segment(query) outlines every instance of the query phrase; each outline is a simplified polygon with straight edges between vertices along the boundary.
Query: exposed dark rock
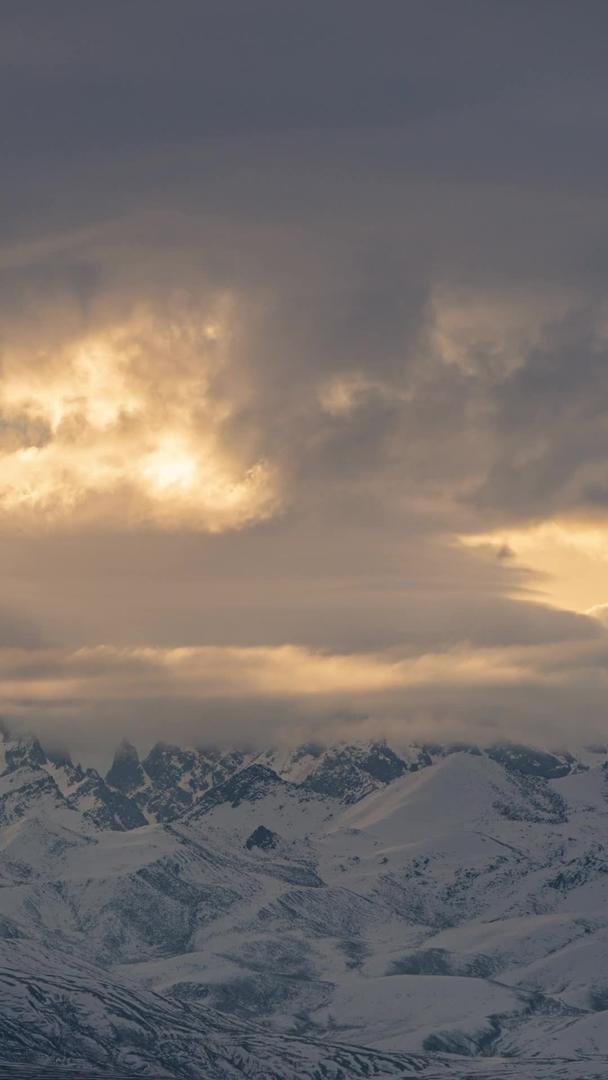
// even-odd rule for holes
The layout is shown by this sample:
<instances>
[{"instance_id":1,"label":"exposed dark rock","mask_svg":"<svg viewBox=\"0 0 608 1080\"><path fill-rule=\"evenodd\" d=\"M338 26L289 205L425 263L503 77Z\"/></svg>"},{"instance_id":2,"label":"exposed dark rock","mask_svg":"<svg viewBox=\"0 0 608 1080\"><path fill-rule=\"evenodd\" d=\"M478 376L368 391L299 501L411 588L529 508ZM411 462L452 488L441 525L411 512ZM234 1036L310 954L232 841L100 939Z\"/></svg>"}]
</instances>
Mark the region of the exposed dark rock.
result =
<instances>
[{"instance_id":1,"label":"exposed dark rock","mask_svg":"<svg viewBox=\"0 0 608 1080\"><path fill-rule=\"evenodd\" d=\"M107 783L125 794L130 794L145 783L145 774L140 762L137 750L126 738L116 750L112 765L105 778Z\"/></svg>"},{"instance_id":2,"label":"exposed dark rock","mask_svg":"<svg viewBox=\"0 0 608 1080\"><path fill-rule=\"evenodd\" d=\"M276 848L279 841L278 835L271 830L261 824L255 829L247 839L244 846L249 850L255 848L259 848L263 850L268 850Z\"/></svg>"},{"instance_id":3,"label":"exposed dark rock","mask_svg":"<svg viewBox=\"0 0 608 1080\"><path fill-rule=\"evenodd\" d=\"M5 756L7 769L17 769L22 767L37 768L45 764L48 759L38 739L31 736L25 736L13 742L9 741L6 746Z\"/></svg>"},{"instance_id":4,"label":"exposed dark rock","mask_svg":"<svg viewBox=\"0 0 608 1080\"><path fill-rule=\"evenodd\" d=\"M318 766L314 767L302 785L303 789L351 803L357 801L380 785L388 783L409 771L408 765L384 743L375 743L368 746L341 746L330 749L321 758Z\"/></svg>"},{"instance_id":5,"label":"exposed dark rock","mask_svg":"<svg viewBox=\"0 0 608 1080\"><path fill-rule=\"evenodd\" d=\"M227 803L236 808L243 801L253 802L262 798L274 790L294 788L296 787L283 780L271 769L260 764L254 763L208 791L198 800L193 809L192 814L194 818L203 815L213 808L223 803Z\"/></svg>"},{"instance_id":6,"label":"exposed dark rock","mask_svg":"<svg viewBox=\"0 0 608 1080\"><path fill-rule=\"evenodd\" d=\"M547 779L555 779L571 773L573 760L571 755L565 755L561 758L554 754L518 744L497 744L486 751L488 757L504 767L521 775Z\"/></svg>"},{"instance_id":7,"label":"exposed dark rock","mask_svg":"<svg viewBox=\"0 0 608 1080\"><path fill-rule=\"evenodd\" d=\"M134 801L116 789L111 789L94 769L84 771L82 780L76 792L68 798L68 804L76 809L86 807L84 812L98 827L121 831L140 827L147 824L147 820Z\"/></svg>"}]
</instances>

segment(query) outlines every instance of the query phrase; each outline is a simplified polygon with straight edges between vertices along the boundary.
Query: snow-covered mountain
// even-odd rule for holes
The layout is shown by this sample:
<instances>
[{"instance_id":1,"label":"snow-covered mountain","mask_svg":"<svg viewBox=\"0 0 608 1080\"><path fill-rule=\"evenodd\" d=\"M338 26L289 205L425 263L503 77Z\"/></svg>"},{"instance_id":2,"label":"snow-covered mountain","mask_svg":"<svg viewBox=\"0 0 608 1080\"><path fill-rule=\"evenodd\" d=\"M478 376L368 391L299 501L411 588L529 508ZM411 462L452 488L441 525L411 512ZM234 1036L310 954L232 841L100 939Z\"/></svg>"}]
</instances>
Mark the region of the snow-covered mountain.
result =
<instances>
[{"instance_id":1,"label":"snow-covered mountain","mask_svg":"<svg viewBox=\"0 0 608 1080\"><path fill-rule=\"evenodd\" d=\"M146 820L133 801L127 798L119 791L108 786L96 770L73 763L68 753L46 753L36 737L28 736L14 739L4 727L0 731L0 827L23 817L30 805L37 806L37 812L43 812L38 796L44 796L50 811L69 815L69 811L77 811L91 824L103 828L121 830L135 828L145 824Z\"/></svg>"},{"instance_id":2,"label":"snow-covered mountain","mask_svg":"<svg viewBox=\"0 0 608 1080\"><path fill-rule=\"evenodd\" d=\"M216 784L220 783L243 765L248 758L244 753L234 750L222 753L214 750L206 752L199 748L183 748L162 742L156 744L141 762L137 749L127 740L123 740L117 749L111 767L104 778L109 786L132 801L147 821L171 821L192 806L198 797Z\"/></svg>"},{"instance_id":3,"label":"snow-covered mountain","mask_svg":"<svg viewBox=\"0 0 608 1080\"><path fill-rule=\"evenodd\" d=\"M355 802L409 771L414 771L432 763L431 757L424 748L409 747L403 755L399 755L384 743L342 744L325 748L314 743L309 743L290 751L268 750L256 759L265 763L284 778L300 784L304 790L339 799L345 803Z\"/></svg>"},{"instance_id":4,"label":"snow-covered mountain","mask_svg":"<svg viewBox=\"0 0 608 1080\"><path fill-rule=\"evenodd\" d=\"M0 1067L53 1065L110 1075L167 1077L341 1077L374 1076L566 1078L581 1080L608 1076L608 757L603 749L558 752L520 746L390 746L380 743L226 752L157 744L142 760L134 747L123 742L106 777L74 763L67 753L48 752L34 737L15 738L3 729L0 757Z\"/></svg>"}]
</instances>

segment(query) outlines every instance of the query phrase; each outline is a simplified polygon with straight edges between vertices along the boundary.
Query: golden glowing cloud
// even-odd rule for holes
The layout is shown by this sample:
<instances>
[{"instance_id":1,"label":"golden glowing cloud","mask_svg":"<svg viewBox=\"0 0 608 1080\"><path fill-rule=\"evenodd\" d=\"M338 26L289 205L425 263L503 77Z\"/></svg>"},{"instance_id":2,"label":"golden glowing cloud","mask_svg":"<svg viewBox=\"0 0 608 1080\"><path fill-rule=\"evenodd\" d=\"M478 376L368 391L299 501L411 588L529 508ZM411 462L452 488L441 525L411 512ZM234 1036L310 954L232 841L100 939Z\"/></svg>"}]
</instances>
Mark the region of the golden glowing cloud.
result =
<instances>
[{"instance_id":1,"label":"golden glowing cloud","mask_svg":"<svg viewBox=\"0 0 608 1080\"><path fill-rule=\"evenodd\" d=\"M546 521L529 527L498 530L494 532L459 537L468 546L490 546L498 551L510 551L514 560L536 572L538 576L538 587L544 600L554 606L584 612L603 603L608 597L608 528L599 523L564 520Z\"/></svg>"},{"instance_id":2,"label":"golden glowing cloud","mask_svg":"<svg viewBox=\"0 0 608 1080\"><path fill-rule=\"evenodd\" d=\"M146 521L161 527L187 526L213 531L238 527L274 512L278 498L276 473L265 460L243 460L227 444L223 430L231 415L231 403L212 391L213 379L229 361L229 304L221 300L212 318L161 320L145 309L134 313L126 323L50 350L5 350L0 387L0 511L6 522L57 524L88 521L112 523Z\"/></svg>"},{"instance_id":3,"label":"golden glowing cloud","mask_svg":"<svg viewBox=\"0 0 608 1080\"><path fill-rule=\"evenodd\" d=\"M319 653L300 646L287 645L276 647L230 647L208 646L163 649L156 647L121 648L102 646L74 650L40 649L34 653L19 649L0 649L1 703L12 707L21 694L27 696L28 707L37 700L57 696L65 703L71 698L77 701L161 697L169 693L176 699L279 697L308 699L379 694L393 690L462 685L516 684L527 672L528 656L520 651L494 649L471 651L466 647L408 658L378 654L340 655Z\"/></svg>"}]
</instances>

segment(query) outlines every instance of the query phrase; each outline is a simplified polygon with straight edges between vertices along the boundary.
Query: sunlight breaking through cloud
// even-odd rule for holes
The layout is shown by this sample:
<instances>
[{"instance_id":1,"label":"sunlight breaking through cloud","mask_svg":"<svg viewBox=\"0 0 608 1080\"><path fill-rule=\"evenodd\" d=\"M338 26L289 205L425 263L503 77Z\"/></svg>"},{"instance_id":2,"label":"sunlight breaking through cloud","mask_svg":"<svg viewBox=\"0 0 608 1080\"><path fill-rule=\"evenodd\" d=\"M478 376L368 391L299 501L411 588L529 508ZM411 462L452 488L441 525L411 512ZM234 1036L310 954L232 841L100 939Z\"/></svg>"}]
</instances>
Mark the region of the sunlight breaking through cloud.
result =
<instances>
[{"instance_id":1,"label":"sunlight breaking through cloud","mask_svg":"<svg viewBox=\"0 0 608 1080\"><path fill-rule=\"evenodd\" d=\"M70 341L57 350L33 352L16 349L4 355L0 393L0 510L7 525L61 525L88 522L109 524L144 521L163 528L190 527L213 532L242 526L272 514L278 497L276 471L264 460L242 460L227 443L222 432L233 406L213 389L213 379L228 361L228 330L222 326L223 312L199 322L189 314L167 324L143 308L124 323L96 336Z\"/></svg>"}]
</instances>

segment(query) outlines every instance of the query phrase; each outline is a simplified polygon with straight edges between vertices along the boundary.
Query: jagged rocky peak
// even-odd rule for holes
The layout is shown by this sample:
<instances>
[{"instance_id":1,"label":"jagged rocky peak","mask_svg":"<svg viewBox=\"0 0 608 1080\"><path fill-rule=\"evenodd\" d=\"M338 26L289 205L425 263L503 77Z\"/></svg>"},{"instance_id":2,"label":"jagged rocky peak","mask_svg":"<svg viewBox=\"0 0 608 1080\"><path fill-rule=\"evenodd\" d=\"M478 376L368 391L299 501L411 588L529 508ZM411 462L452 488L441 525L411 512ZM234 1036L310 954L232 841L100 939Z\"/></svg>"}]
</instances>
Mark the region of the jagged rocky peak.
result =
<instances>
[{"instance_id":1,"label":"jagged rocky peak","mask_svg":"<svg viewBox=\"0 0 608 1080\"><path fill-rule=\"evenodd\" d=\"M229 792L241 798L249 798L263 794L270 789L287 786L286 781L282 780L274 770L257 763L253 763L244 769L238 772L220 785L224 792Z\"/></svg>"},{"instance_id":2,"label":"jagged rocky peak","mask_svg":"<svg viewBox=\"0 0 608 1080\"><path fill-rule=\"evenodd\" d=\"M203 752L196 748L183 747L159 741L152 748L142 763L145 772L157 787L163 789L170 789L178 786L189 793L205 790L209 786L212 769L212 764Z\"/></svg>"},{"instance_id":3,"label":"jagged rocky peak","mask_svg":"<svg viewBox=\"0 0 608 1080\"><path fill-rule=\"evenodd\" d=\"M193 819L208 812L216 806L225 803L235 808L242 802L256 802L279 788L288 791L294 787L265 765L256 762L237 772L221 783L209 789L195 804L192 811Z\"/></svg>"},{"instance_id":4,"label":"jagged rocky peak","mask_svg":"<svg viewBox=\"0 0 608 1080\"><path fill-rule=\"evenodd\" d=\"M235 747L201 746L198 751L208 763L211 770L211 782L216 785L227 779L244 766L251 758L251 753Z\"/></svg>"},{"instance_id":5,"label":"jagged rocky peak","mask_svg":"<svg viewBox=\"0 0 608 1080\"><path fill-rule=\"evenodd\" d=\"M240 768L245 758L244 754L235 750L205 750L196 746L185 747L159 740L141 762L134 747L126 739L117 750L112 766L105 778L111 788L130 798L148 821L169 822L183 814L206 791L225 780Z\"/></svg>"},{"instance_id":6,"label":"jagged rocky peak","mask_svg":"<svg viewBox=\"0 0 608 1080\"><path fill-rule=\"evenodd\" d=\"M359 760L362 768L375 779L384 783L388 783L409 771L406 762L401 758L385 743L375 742L365 748ZM431 764L430 758L425 764Z\"/></svg>"},{"instance_id":7,"label":"jagged rocky peak","mask_svg":"<svg viewBox=\"0 0 608 1080\"><path fill-rule=\"evenodd\" d=\"M486 751L487 756L511 771L527 776L545 779L556 779L569 774L578 765L575 759L569 752L559 754L530 747L522 744L506 743L497 743L490 747Z\"/></svg>"},{"instance_id":8,"label":"jagged rocky peak","mask_svg":"<svg viewBox=\"0 0 608 1080\"><path fill-rule=\"evenodd\" d=\"M181 776L185 751L179 746L162 741L158 741L143 760L142 764L145 771L153 780L167 785L177 783Z\"/></svg>"},{"instance_id":9,"label":"jagged rocky peak","mask_svg":"<svg viewBox=\"0 0 608 1080\"><path fill-rule=\"evenodd\" d=\"M421 751L418 760L409 764L400 757L384 742L367 743L341 744L331 747L319 756L303 783L306 789L322 795L340 799L345 802L355 802L380 786L389 783L412 769L431 763L431 759Z\"/></svg>"},{"instance_id":10,"label":"jagged rocky peak","mask_svg":"<svg viewBox=\"0 0 608 1080\"><path fill-rule=\"evenodd\" d=\"M2 758L0 771L13 770L21 768L39 769L47 763L47 757L38 739L29 733L16 736L11 733L5 725L3 725L2 734Z\"/></svg>"},{"instance_id":11,"label":"jagged rocky peak","mask_svg":"<svg viewBox=\"0 0 608 1080\"><path fill-rule=\"evenodd\" d=\"M294 748L276 747L257 754L256 761L273 769L284 779L299 785L306 791L350 803L359 799L409 772L432 765L432 757L423 746L410 745L398 750L393 748L384 740L348 742L324 746L315 740Z\"/></svg>"},{"instance_id":12,"label":"jagged rocky peak","mask_svg":"<svg viewBox=\"0 0 608 1080\"><path fill-rule=\"evenodd\" d=\"M118 790L111 790L93 768L84 769L79 763L74 763L70 755L65 749L56 748L45 750L37 738L29 734L15 736L3 725L0 737L0 775L12 783L12 795L4 794L0 822L7 825L11 816L22 818L38 814L43 800L55 810L80 813L83 820L101 829L122 830L134 828L146 824L146 819L132 800Z\"/></svg>"},{"instance_id":13,"label":"jagged rocky peak","mask_svg":"<svg viewBox=\"0 0 608 1080\"><path fill-rule=\"evenodd\" d=\"M126 794L136 790L146 783L145 774L140 761L138 752L134 745L124 738L115 753L112 765L105 777L106 782L111 786Z\"/></svg>"}]
</instances>

